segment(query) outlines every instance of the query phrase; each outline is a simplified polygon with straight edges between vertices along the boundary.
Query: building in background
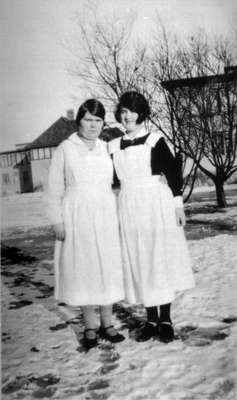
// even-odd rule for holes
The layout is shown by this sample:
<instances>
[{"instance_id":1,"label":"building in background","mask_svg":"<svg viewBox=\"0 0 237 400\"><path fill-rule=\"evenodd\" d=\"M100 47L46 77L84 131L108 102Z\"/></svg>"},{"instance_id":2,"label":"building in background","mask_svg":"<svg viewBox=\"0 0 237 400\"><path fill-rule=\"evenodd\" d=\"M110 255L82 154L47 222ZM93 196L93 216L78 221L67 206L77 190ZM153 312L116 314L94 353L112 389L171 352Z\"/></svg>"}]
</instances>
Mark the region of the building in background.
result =
<instances>
[{"instance_id":1,"label":"building in background","mask_svg":"<svg viewBox=\"0 0 237 400\"><path fill-rule=\"evenodd\" d=\"M30 154L23 149L27 144L16 144L16 150L0 153L0 161L1 183L1 194L4 195L25 192L30 192L33 190L33 186L31 170L30 161Z\"/></svg>"},{"instance_id":2,"label":"building in background","mask_svg":"<svg viewBox=\"0 0 237 400\"><path fill-rule=\"evenodd\" d=\"M45 190L47 184L50 162L54 151L59 144L77 130L77 127L74 118L74 111L70 109L67 112L67 117L61 117L55 122L51 126L32 142L30 143L17 144L14 150L0 153L1 194L2 196L15 194L16 193L22 193ZM122 135L122 133L117 127L111 128L107 126L102 133L101 138L106 141Z\"/></svg>"},{"instance_id":3,"label":"building in background","mask_svg":"<svg viewBox=\"0 0 237 400\"><path fill-rule=\"evenodd\" d=\"M193 158L202 166L212 174L226 175L225 181L236 181L237 173L230 174L231 170L236 170L237 160L237 66L230 66L225 68L222 74L201 76L183 79L169 80L161 82L162 86L167 90L170 106L172 113L172 120L177 142L182 147L187 149L189 153L193 152ZM200 160L197 159L200 153Z\"/></svg>"},{"instance_id":4,"label":"building in background","mask_svg":"<svg viewBox=\"0 0 237 400\"><path fill-rule=\"evenodd\" d=\"M72 110L67 111L67 117L61 117L55 122L44 132L37 138L32 142L25 147L25 152L30 154L29 160L30 160L31 171L33 187L31 191L40 191L45 189L47 183L49 167L50 163L53 153L56 148L61 142L69 137L77 129Z\"/></svg>"}]
</instances>

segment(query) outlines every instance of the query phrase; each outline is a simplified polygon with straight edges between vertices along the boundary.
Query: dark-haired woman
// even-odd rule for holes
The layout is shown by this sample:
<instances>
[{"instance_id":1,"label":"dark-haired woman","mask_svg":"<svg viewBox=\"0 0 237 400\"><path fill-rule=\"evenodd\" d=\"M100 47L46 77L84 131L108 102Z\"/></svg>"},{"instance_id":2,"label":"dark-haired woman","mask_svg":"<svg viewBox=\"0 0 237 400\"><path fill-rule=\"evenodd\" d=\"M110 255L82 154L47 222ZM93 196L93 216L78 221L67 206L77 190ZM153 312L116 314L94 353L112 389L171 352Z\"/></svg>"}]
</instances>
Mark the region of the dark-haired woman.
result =
<instances>
[{"instance_id":1,"label":"dark-haired woman","mask_svg":"<svg viewBox=\"0 0 237 400\"><path fill-rule=\"evenodd\" d=\"M139 93L132 91L124 93L121 97L115 113L117 121L122 123L126 133L122 138L117 138L109 143L117 176L121 184L121 190L119 196L119 216L121 228L123 260L124 266L126 300L131 303L140 303L146 307L148 321L140 331L137 340L143 341L158 333L161 341L170 343L174 338L174 332L170 313L171 303L175 298L176 292L194 287L194 281L183 227L185 223L185 218L182 197L182 178L177 168L175 159L164 138L159 132L151 132L145 127L145 122L149 116L150 110L147 100ZM163 174L168 184L161 178Z\"/></svg>"},{"instance_id":2,"label":"dark-haired woman","mask_svg":"<svg viewBox=\"0 0 237 400\"><path fill-rule=\"evenodd\" d=\"M79 107L76 119L78 130L61 143L55 151L50 168L48 188L48 198L49 214L56 237L55 256L55 295L56 299L69 305L82 307L85 325L84 340L85 345L88 349L97 345L97 326L95 310L95 305L100 305L100 325L99 336L114 343L124 340L123 336L116 331L112 324L112 304L124 298L124 294L121 255L115 197L112 191L111 186L113 175L113 165L107 149L107 144L98 139L104 124L105 110L102 103L94 99L89 99Z\"/></svg>"}]
</instances>

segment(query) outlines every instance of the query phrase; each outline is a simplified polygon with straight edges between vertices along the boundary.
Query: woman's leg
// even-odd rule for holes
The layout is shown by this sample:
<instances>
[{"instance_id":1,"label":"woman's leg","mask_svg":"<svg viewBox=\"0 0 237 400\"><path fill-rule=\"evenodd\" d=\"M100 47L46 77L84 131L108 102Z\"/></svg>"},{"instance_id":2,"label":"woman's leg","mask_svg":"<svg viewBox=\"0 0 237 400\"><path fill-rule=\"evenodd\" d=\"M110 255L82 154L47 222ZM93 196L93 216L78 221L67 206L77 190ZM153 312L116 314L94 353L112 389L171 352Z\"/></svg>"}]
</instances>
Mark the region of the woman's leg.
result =
<instances>
[{"instance_id":1,"label":"woman's leg","mask_svg":"<svg viewBox=\"0 0 237 400\"><path fill-rule=\"evenodd\" d=\"M171 303L166 303L168 304L161 305L160 308L160 321L163 322L170 322L171 324L170 310L171 312Z\"/></svg>"},{"instance_id":2,"label":"woman's leg","mask_svg":"<svg viewBox=\"0 0 237 400\"><path fill-rule=\"evenodd\" d=\"M112 322L112 305L108 305L104 306L100 306L100 311L101 327L99 332L101 337L110 341L113 343L121 342L125 339L124 336L117 332L117 330L113 327Z\"/></svg>"},{"instance_id":3,"label":"woman's leg","mask_svg":"<svg viewBox=\"0 0 237 400\"><path fill-rule=\"evenodd\" d=\"M82 309L84 321L85 326L86 336L88 339L92 339L96 338L96 320L95 307L90 305L91 306L83 306L81 307Z\"/></svg>"},{"instance_id":4,"label":"woman's leg","mask_svg":"<svg viewBox=\"0 0 237 400\"><path fill-rule=\"evenodd\" d=\"M108 305L104 306L100 306L100 313L101 325L103 328L107 328L107 327L111 326L112 322L112 305Z\"/></svg>"},{"instance_id":5,"label":"woman's leg","mask_svg":"<svg viewBox=\"0 0 237 400\"><path fill-rule=\"evenodd\" d=\"M148 322L158 323L159 319L158 313L158 309L157 306L153 306L151 307L146 307L147 319Z\"/></svg>"},{"instance_id":6,"label":"woman's leg","mask_svg":"<svg viewBox=\"0 0 237 400\"><path fill-rule=\"evenodd\" d=\"M160 308L160 321L158 325L158 332L160 340L165 343L168 343L174 340L174 330L172 324L170 313L171 309L171 303L166 303L168 304L161 305Z\"/></svg>"},{"instance_id":7,"label":"woman's leg","mask_svg":"<svg viewBox=\"0 0 237 400\"><path fill-rule=\"evenodd\" d=\"M157 325L159 321L158 310L157 306L153 306L151 307L146 307L147 319L147 320L139 330L136 336L136 341L141 342L146 341L153 337L157 335L156 329L156 325Z\"/></svg>"}]
</instances>

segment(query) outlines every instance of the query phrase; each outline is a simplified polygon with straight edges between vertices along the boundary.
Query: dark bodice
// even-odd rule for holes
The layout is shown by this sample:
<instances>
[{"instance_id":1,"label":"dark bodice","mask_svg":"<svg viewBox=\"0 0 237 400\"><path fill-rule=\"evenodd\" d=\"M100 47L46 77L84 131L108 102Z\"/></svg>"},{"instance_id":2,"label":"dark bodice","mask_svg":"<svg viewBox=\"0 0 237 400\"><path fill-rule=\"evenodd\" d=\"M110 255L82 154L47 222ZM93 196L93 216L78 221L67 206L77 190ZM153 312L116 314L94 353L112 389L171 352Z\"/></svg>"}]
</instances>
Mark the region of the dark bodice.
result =
<instances>
[{"instance_id":1,"label":"dark bodice","mask_svg":"<svg viewBox=\"0 0 237 400\"><path fill-rule=\"evenodd\" d=\"M150 160L151 166L151 171L152 175L159 175L164 174L171 190L174 196L182 196L182 191L183 181L181 168L180 163L177 159L172 153L164 138L162 136L152 148L151 146L151 156ZM124 151L127 147L134 146L144 145L150 134L149 134L139 137L133 140L127 140L121 137L120 146L120 151ZM114 177L114 185L119 187L119 180L115 170Z\"/></svg>"}]
</instances>

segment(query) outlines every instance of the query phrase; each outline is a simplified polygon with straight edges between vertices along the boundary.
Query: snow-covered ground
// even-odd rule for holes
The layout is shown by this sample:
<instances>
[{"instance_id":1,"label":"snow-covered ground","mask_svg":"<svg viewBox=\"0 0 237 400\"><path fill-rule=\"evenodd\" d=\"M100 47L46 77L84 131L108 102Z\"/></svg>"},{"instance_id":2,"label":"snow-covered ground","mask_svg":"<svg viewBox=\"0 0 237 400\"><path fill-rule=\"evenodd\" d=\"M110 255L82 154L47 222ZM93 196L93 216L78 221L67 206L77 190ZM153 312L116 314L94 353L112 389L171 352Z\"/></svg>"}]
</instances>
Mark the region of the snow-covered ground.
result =
<instances>
[{"instance_id":1,"label":"snow-covered ground","mask_svg":"<svg viewBox=\"0 0 237 400\"><path fill-rule=\"evenodd\" d=\"M176 340L169 344L163 344L157 340L151 340L138 344L134 339L132 327L144 314L143 307L132 307L124 303L117 305L114 311L114 323L126 337L125 341L116 345L111 345L104 341L98 347L86 353L80 343L83 327L80 309L57 305L52 296L53 276L53 237L45 217L42 193L35 193L10 197L2 199L2 222L3 226L2 239L6 256L3 260L2 272L3 276L2 293L2 383L4 400L47 398L67 400L107 400L233 400L237 398L236 384L237 380L237 273L237 193L228 199L231 206L219 212L208 208L210 203L192 203L187 206L188 216L187 235L197 240L188 240L196 281L196 288L179 295L173 305L172 314L176 332ZM213 228L215 222L218 221L217 227ZM195 236L196 228L199 233Z\"/></svg>"}]
</instances>

